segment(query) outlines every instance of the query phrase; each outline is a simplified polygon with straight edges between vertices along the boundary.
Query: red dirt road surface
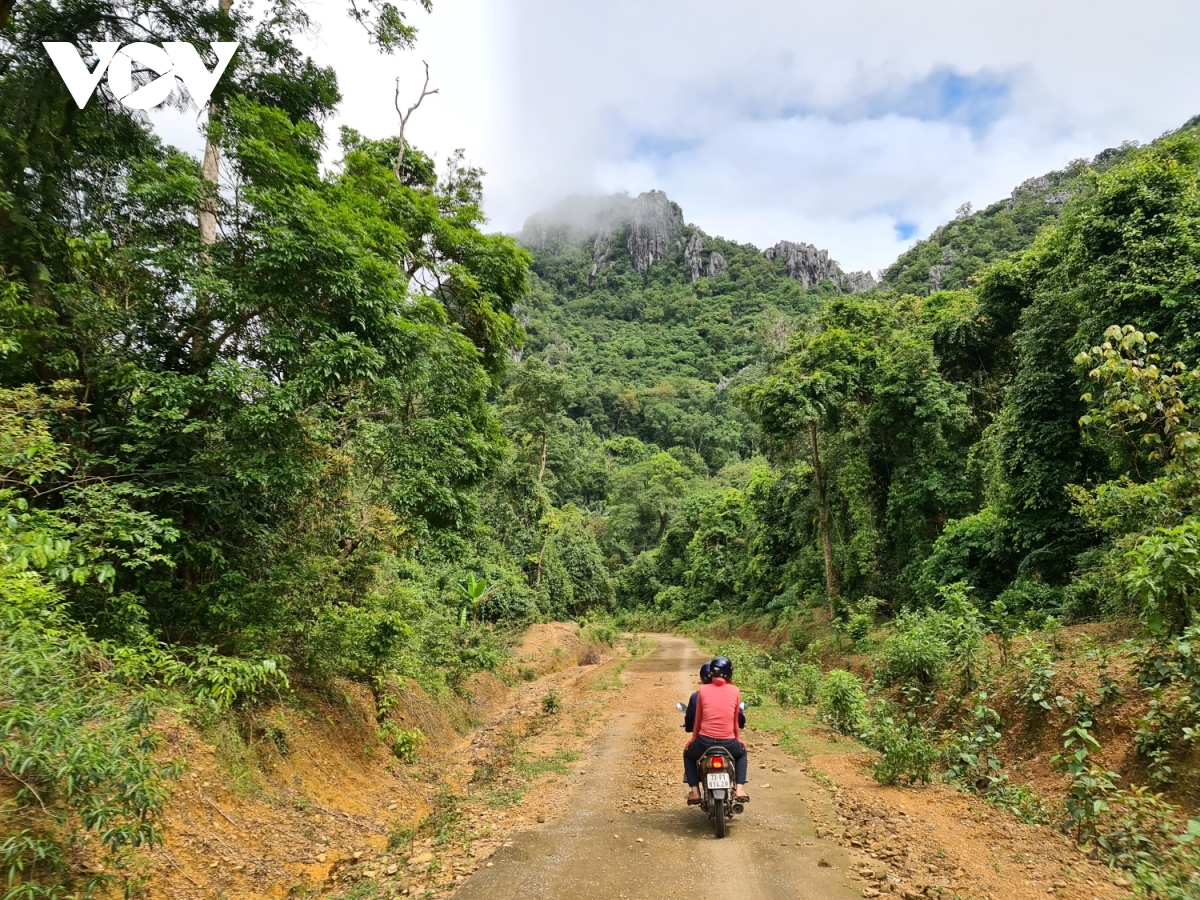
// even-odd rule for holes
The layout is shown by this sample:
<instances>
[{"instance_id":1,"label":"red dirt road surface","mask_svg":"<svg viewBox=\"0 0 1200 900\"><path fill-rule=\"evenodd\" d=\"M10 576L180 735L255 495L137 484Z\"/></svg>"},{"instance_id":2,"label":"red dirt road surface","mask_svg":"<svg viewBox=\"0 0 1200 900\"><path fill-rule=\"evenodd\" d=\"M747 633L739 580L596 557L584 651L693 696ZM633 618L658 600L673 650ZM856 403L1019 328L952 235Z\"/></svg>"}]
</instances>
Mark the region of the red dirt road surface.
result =
<instances>
[{"instance_id":1,"label":"red dirt road surface","mask_svg":"<svg viewBox=\"0 0 1200 900\"><path fill-rule=\"evenodd\" d=\"M685 737L675 702L685 701L695 688L696 672L704 658L689 640L657 635L658 649L624 668L621 708L597 739L560 816L539 828L515 834L454 895L461 900L508 898L645 898L651 900L717 895L726 900L781 898L848 900L863 896L862 883L851 880L849 854L834 842L817 838L810 806L823 806L826 816L830 813L824 791L791 761L749 732L751 802L720 841L714 837L711 823L699 809L685 807L681 757Z\"/></svg>"}]
</instances>

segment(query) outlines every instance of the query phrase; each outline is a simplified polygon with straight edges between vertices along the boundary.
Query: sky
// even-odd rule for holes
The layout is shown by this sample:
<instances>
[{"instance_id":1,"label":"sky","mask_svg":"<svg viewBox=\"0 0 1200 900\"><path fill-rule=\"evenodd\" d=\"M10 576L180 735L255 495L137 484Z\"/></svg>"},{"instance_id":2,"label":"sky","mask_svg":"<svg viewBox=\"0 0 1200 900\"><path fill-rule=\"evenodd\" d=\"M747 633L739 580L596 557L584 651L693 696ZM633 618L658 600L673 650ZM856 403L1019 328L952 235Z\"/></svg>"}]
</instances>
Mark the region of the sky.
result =
<instances>
[{"instance_id":1,"label":"sky","mask_svg":"<svg viewBox=\"0 0 1200 900\"><path fill-rule=\"evenodd\" d=\"M915 0L906 4L888 0L607 0L602 4L549 0L435 0L432 15L410 3L410 20L420 28L416 48L391 57L377 52L346 14L347 0L313 0L307 6L318 28L298 43L319 61L336 69L344 99L331 128L330 162L336 159L336 127L346 123L375 138L396 132L396 78L404 109L419 95L425 61L439 93L426 99L409 124L409 142L441 158L460 146L484 170L489 228L515 233L527 216L569 195L662 189L706 232L765 248L784 238L824 247L848 270L879 270L970 201L977 209L1008 195L1019 182L1131 139L1145 143L1200 112L1199 0ZM155 114L165 138L194 147L195 113Z\"/></svg>"}]
</instances>

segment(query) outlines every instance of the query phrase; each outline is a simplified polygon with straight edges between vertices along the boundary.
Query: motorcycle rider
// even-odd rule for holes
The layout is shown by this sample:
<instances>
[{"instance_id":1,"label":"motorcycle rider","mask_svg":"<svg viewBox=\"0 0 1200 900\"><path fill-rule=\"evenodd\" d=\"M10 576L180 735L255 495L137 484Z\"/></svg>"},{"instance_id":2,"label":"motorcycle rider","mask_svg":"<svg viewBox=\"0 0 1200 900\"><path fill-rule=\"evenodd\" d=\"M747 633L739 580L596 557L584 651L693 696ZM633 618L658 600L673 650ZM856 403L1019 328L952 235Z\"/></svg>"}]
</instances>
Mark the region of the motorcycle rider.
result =
<instances>
[{"instance_id":1,"label":"motorcycle rider","mask_svg":"<svg viewBox=\"0 0 1200 900\"><path fill-rule=\"evenodd\" d=\"M734 665L727 657L715 657L709 665L710 683L702 685L698 693L692 737L684 751L685 778L691 789L686 801L691 805L700 802L698 760L712 746L723 746L735 760L735 786L734 799L740 802L748 801L749 797L744 788L747 781L748 760L744 744L740 741L739 718L740 691L732 682Z\"/></svg>"},{"instance_id":2,"label":"motorcycle rider","mask_svg":"<svg viewBox=\"0 0 1200 900\"><path fill-rule=\"evenodd\" d=\"M695 691L690 697L685 714L684 722L682 727L690 733L693 729L697 700L699 692ZM711 663L706 661L699 669L699 679L702 685L711 683L709 671ZM739 703L738 722L739 728L745 728L745 713L741 708Z\"/></svg>"}]
</instances>

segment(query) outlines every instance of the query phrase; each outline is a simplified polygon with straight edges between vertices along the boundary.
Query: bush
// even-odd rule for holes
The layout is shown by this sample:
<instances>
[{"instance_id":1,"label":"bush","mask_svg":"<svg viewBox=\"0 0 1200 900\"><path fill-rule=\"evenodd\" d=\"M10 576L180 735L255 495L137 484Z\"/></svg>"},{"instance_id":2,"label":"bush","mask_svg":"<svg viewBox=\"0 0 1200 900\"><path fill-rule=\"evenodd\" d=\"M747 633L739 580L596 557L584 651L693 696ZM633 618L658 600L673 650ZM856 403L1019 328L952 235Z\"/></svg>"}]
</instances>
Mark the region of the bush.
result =
<instances>
[{"instance_id":1,"label":"bush","mask_svg":"<svg viewBox=\"0 0 1200 900\"><path fill-rule=\"evenodd\" d=\"M1013 696L1017 699L1030 711L1051 710L1054 693L1053 683L1057 673L1048 644L1026 635L1027 647L1018 660L1017 666L1021 674L1020 679L1013 691Z\"/></svg>"},{"instance_id":2,"label":"bush","mask_svg":"<svg viewBox=\"0 0 1200 900\"><path fill-rule=\"evenodd\" d=\"M875 664L876 677L885 685L900 684L917 684L925 689L935 686L952 657L951 649L943 636L944 624L939 621L940 614L931 612L920 614L908 612L900 615L895 622L895 632L884 642Z\"/></svg>"},{"instance_id":3,"label":"bush","mask_svg":"<svg viewBox=\"0 0 1200 900\"><path fill-rule=\"evenodd\" d=\"M1139 663L1139 679L1150 698L1146 714L1135 723L1134 742L1139 754L1148 762L1147 773L1152 783L1166 786L1174 781L1174 763L1188 759L1200 739L1200 657L1195 651L1200 647L1200 626L1191 626L1180 636L1156 643L1146 651Z\"/></svg>"},{"instance_id":4,"label":"bush","mask_svg":"<svg viewBox=\"0 0 1200 900\"><path fill-rule=\"evenodd\" d=\"M880 784L894 785L903 781L910 785L917 782L926 783L930 781L933 765L939 755L938 750L923 728L910 718L900 720L896 712L888 707L881 707L874 712L866 728L865 739L869 746L879 751L880 756L873 764L873 775Z\"/></svg>"},{"instance_id":5,"label":"bush","mask_svg":"<svg viewBox=\"0 0 1200 900\"><path fill-rule=\"evenodd\" d=\"M1061 615L1066 605L1066 594L1062 588L1052 586L1033 579L1017 579L999 595L998 600L1004 603L1005 607L1016 616L1023 616L1030 613Z\"/></svg>"},{"instance_id":6,"label":"bush","mask_svg":"<svg viewBox=\"0 0 1200 900\"><path fill-rule=\"evenodd\" d=\"M418 729L403 729L395 721L387 720L381 726L378 733L378 738L385 743L396 757L407 763L416 763L420 749L424 743L424 734Z\"/></svg>"},{"instance_id":7,"label":"bush","mask_svg":"<svg viewBox=\"0 0 1200 900\"><path fill-rule=\"evenodd\" d=\"M64 896L75 887L77 896L91 896L117 877L103 872L116 866L130 850L159 842L156 819L166 798L163 780L175 774L175 766L156 761L157 736L151 731L152 708L144 695L133 701L113 680L113 665L102 647L65 619L57 592L34 574L4 563L0 568L0 748L0 782L5 792L5 835L0 844L0 866L7 880L5 897L35 900ZM69 851L87 835L99 853L99 860Z\"/></svg>"},{"instance_id":8,"label":"bush","mask_svg":"<svg viewBox=\"0 0 1200 900\"><path fill-rule=\"evenodd\" d=\"M819 690L819 708L822 718L838 731L848 735L858 735L862 729L865 711L866 699L862 681L855 675L844 670L830 670L821 682Z\"/></svg>"},{"instance_id":9,"label":"bush","mask_svg":"<svg viewBox=\"0 0 1200 900\"><path fill-rule=\"evenodd\" d=\"M971 515L948 522L935 542L929 555L920 565L914 588L921 601L928 602L936 595L939 585L962 581L981 586L1004 584L1010 580L1018 562L1011 531L1012 527L996 509L989 506Z\"/></svg>"},{"instance_id":10,"label":"bush","mask_svg":"<svg viewBox=\"0 0 1200 900\"><path fill-rule=\"evenodd\" d=\"M820 669L816 665L800 662L798 656L790 656L772 663L769 670L771 692L782 706L810 705L816 702L821 679Z\"/></svg>"},{"instance_id":11,"label":"bush","mask_svg":"<svg viewBox=\"0 0 1200 900\"><path fill-rule=\"evenodd\" d=\"M1052 812L1050 804L1027 784L1017 785L1009 783L1006 775L992 778L984 796L987 802L1011 813L1024 823L1033 825L1048 824L1052 818Z\"/></svg>"},{"instance_id":12,"label":"bush","mask_svg":"<svg viewBox=\"0 0 1200 900\"><path fill-rule=\"evenodd\" d=\"M1140 541L1128 555L1131 565L1124 578L1127 589L1141 601L1143 619L1150 631L1156 634L1177 634L1196 621L1196 598L1200 591L1200 517L1189 517L1181 525L1171 528L1160 528Z\"/></svg>"},{"instance_id":13,"label":"bush","mask_svg":"<svg viewBox=\"0 0 1200 900\"><path fill-rule=\"evenodd\" d=\"M982 791L992 784L1000 767L1000 761L994 750L1002 736L998 728L1000 718L997 712L986 704L989 695L982 692L974 698L972 727L951 736L943 750L948 778L971 790Z\"/></svg>"},{"instance_id":14,"label":"bush","mask_svg":"<svg viewBox=\"0 0 1200 900\"><path fill-rule=\"evenodd\" d=\"M864 613L855 613L848 619L843 627L844 632L850 639L855 649L861 651L867 646L874 621L873 617Z\"/></svg>"}]
</instances>

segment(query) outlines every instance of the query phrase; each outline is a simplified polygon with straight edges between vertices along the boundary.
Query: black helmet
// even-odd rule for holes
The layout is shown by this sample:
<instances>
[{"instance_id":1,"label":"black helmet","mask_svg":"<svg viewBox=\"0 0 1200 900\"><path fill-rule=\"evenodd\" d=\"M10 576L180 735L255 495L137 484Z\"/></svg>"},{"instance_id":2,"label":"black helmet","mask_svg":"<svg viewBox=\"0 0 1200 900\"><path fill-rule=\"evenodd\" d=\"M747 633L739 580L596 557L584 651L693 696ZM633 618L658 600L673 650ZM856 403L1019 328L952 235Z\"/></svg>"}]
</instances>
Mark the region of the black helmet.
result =
<instances>
[{"instance_id":1,"label":"black helmet","mask_svg":"<svg viewBox=\"0 0 1200 900\"><path fill-rule=\"evenodd\" d=\"M711 678L721 677L728 681L732 681L733 677L733 664L731 660L723 656L718 656L712 660L709 666L709 670Z\"/></svg>"},{"instance_id":2,"label":"black helmet","mask_svg":"<svg viewBox=\"0 0 1200 900\"><path fill-rule=\"evenodd\" d=\"M699 677L702 684L707 684L711 683L710 667L711 663L707 662L700 667L699 673Z\"/></svg>"}]
</instances>

